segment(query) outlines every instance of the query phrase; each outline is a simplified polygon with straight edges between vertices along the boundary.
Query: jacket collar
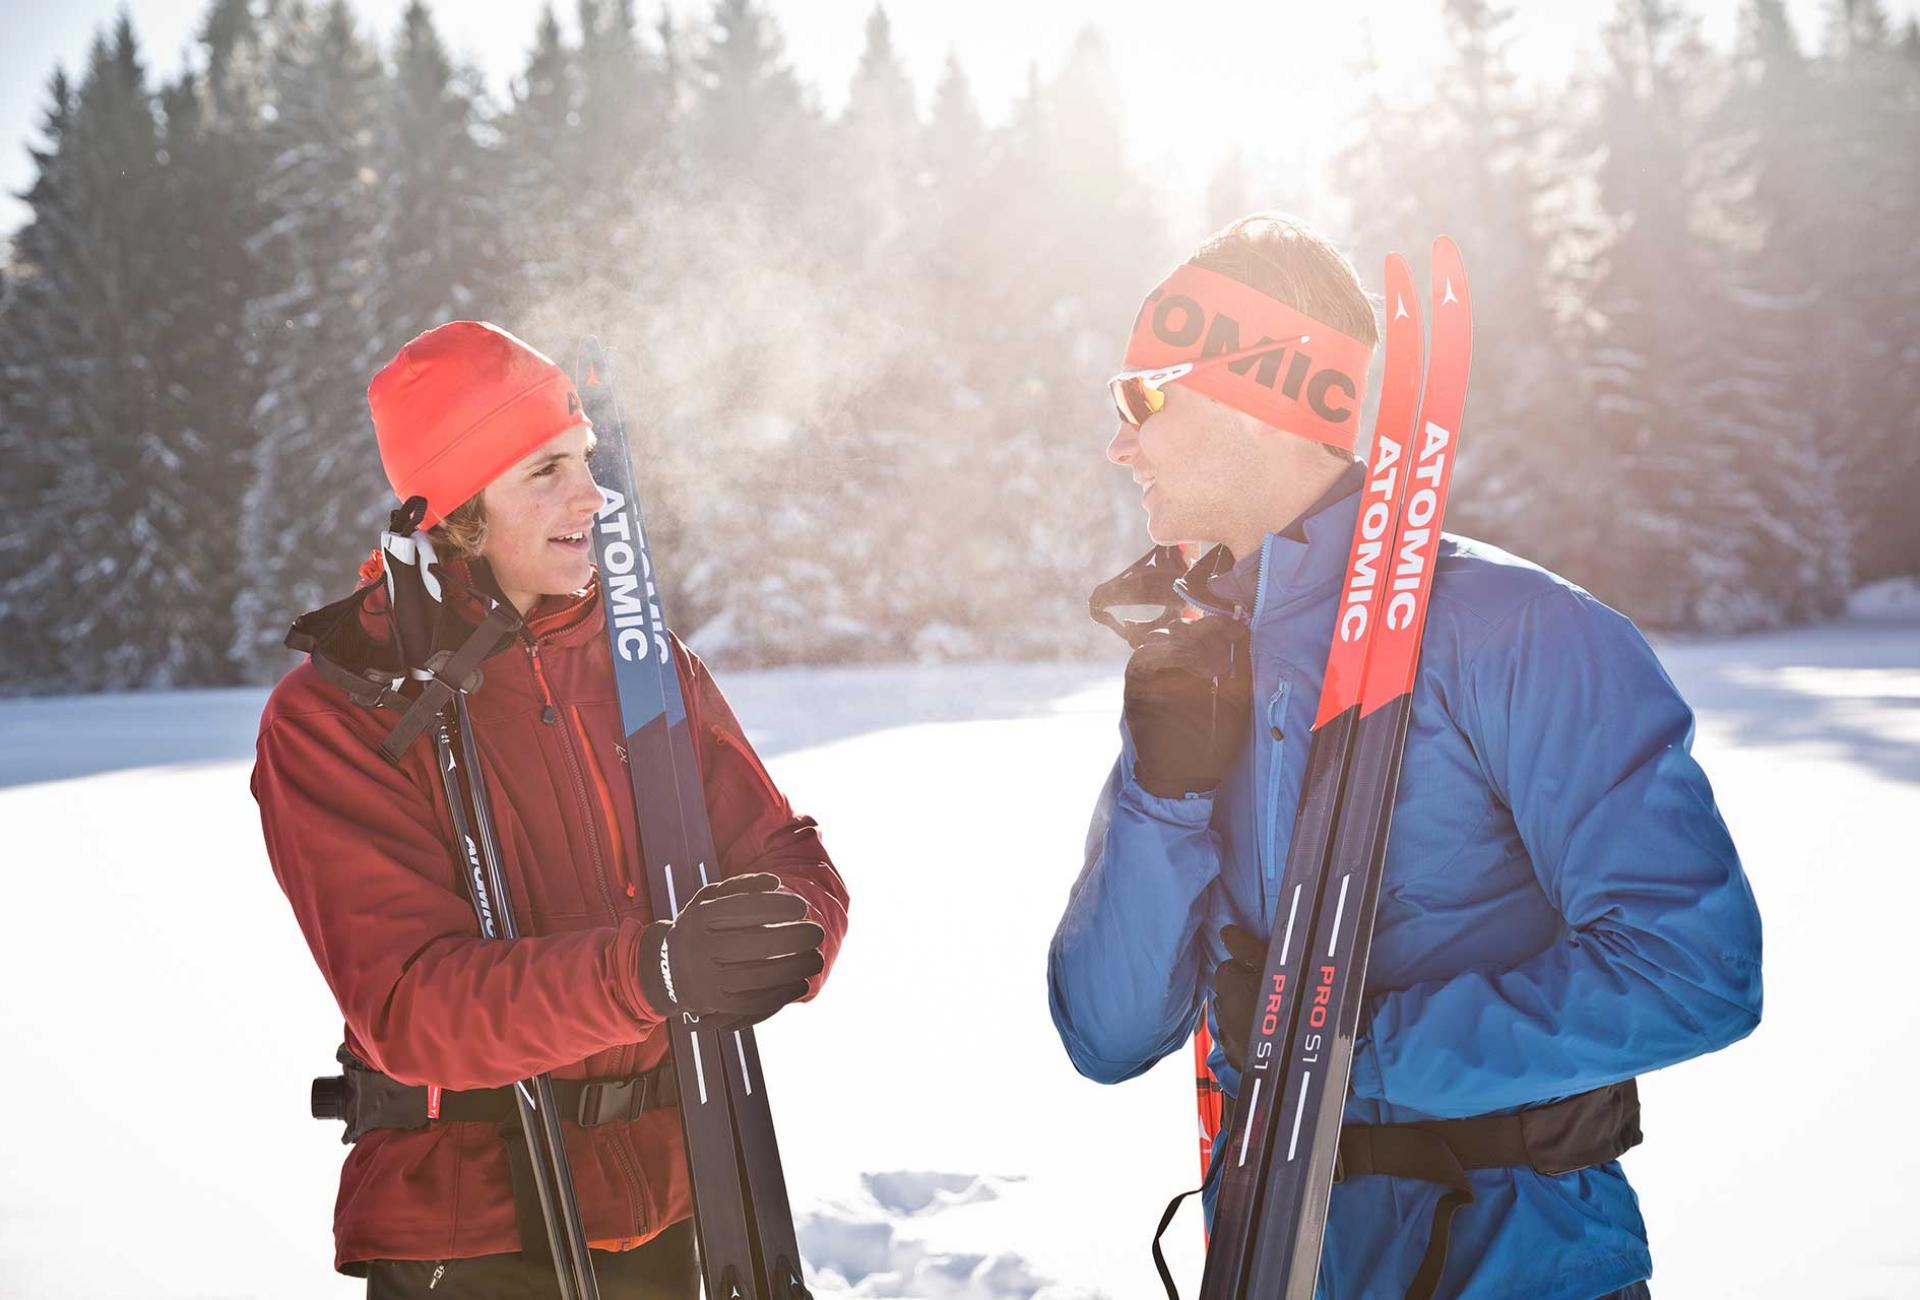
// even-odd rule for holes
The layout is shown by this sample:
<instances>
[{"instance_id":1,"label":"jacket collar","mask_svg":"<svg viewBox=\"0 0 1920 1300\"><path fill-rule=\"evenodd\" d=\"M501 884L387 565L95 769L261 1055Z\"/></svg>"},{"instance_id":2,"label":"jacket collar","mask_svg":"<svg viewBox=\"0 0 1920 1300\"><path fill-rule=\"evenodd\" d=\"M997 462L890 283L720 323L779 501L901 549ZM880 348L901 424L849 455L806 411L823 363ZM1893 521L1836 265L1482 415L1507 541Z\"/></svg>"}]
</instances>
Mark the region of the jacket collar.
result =
<instances>
[{"instance_id":1,"label":"jacket collar","mask_svg":"<svg viewBox=\"0 0 1920 1300\"><path fill-rule=\"evenodd\" d=\"M1263 546L1259 584L1250 618L1254 621L1332 583L1337 583L1347 561L1360 501L1359 480L1355 478L1345 494L1303 519L1297 535L1270 533Z\"/></svg>"},{"instance_id":2,"label":"jacket collar","mask_svg":"<svg viewBox=\"0 0 1920 1300\"><path fill-rule=\"evenodd\" d=\"M556 644L573 645L587 641L604 630L604 610L596 570L586 587L570 594L544 597L526 619L527 633L536 640L550 640Z\"/></svg>"},{"instance_id":3,"label":"jacket collar","mask_svg":"<svg viewBox=\"0 0 1920 1300\"><path fill-rule=\"evenodd\" d=\"M603 630L604 614L596 570L585 587L570 594L544 597L526 617L519 639L548 640L563 646L584 643ZM460 621L478 627L484 616L484 607L474 592L477 577L467 560L456 559L443 562L454 580L448 591ZM378 578L359 609L359 622L364 633L376 643L384 645L388 638L385 591Z\"/></svg>"}]
</instances>

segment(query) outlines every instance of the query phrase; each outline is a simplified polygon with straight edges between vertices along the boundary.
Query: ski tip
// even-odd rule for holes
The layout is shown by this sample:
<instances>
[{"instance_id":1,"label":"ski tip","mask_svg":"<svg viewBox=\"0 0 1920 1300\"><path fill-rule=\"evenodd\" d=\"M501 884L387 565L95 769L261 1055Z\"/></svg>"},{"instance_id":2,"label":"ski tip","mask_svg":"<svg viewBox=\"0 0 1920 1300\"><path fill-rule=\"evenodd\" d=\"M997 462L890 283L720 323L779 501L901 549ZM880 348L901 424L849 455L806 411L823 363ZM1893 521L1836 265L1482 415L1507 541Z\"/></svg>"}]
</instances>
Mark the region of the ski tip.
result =
<instances>
[{"instance_id":1,"label":"ski tip","mask_svg":"<svg viewBox=\"0 0 1920 1300\"><path fill-rule=\"evenodd\" d=\"M1405 258L1397 252L1387 254L1384 282L1385 286L1388 329L1392 330L1397 322L1405 320L1418 324L1418 303L1411 270Z\"/></svg>"},{"instance_id":2,"label":"ski tip","mask_svg":"<svg viewBox=\"0 0 1920 1300\"><path fill-rule=\"evenodd\" d=\"M1441 235L1434 240L1431 257L1434 306L1436 310L1451 305L1462 305L1468 303L1468 285L1464 261L1456 243L1450 236Z\"/></svg>"},{"instance_id":3,"label":"ski tip","mask_svg":"<svg viewBox=\"0 0 1920 1300\"><path fill-rule=\"evenodd\" d=\"M600 372L605 359L605 352L598 336L588 335L576 341L574 371L579 387L600 386L605 382Z\"/></svg>"}]
</instances>

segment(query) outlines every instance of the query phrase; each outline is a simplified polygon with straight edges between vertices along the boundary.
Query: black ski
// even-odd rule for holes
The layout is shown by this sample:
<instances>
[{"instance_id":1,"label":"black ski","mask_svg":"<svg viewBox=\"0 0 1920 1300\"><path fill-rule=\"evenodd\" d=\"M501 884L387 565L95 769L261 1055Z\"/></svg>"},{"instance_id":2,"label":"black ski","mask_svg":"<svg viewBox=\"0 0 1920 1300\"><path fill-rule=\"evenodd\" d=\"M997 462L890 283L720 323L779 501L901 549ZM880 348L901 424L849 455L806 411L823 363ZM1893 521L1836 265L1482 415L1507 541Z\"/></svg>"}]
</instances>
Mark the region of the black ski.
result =
<instances>
[{"instance_id":1,"label":"black ski","mask_svg":"<svg viewBox=\"0 0 1920 1300\"><path fill-rule=\"evenodd\" d=\"M657 916L670 918L718 868L677 664L672 656L607 357L591 342L584 348L575 379L598 437L593 467L605 499L594 529L596 554L650 897ZM751 1029L717 1032L689 1014L669 1022L692 1187L703 1277L708 1300L807 1300L801 1261L757 1048Z\"/></svg>"}]
</instances>

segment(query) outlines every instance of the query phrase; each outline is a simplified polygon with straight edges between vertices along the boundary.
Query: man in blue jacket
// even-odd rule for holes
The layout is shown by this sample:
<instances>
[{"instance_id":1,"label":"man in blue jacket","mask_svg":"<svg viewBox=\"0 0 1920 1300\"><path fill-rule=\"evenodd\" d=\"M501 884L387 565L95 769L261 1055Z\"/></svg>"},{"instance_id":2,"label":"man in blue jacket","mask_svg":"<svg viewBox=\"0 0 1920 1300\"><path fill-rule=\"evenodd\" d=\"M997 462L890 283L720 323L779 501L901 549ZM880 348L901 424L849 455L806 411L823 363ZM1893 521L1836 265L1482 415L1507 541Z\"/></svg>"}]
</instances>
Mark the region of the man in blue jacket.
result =
<instances>
[{"instance_id":1,"label":"man in blue jacket","mask_svg":"<svg viewBox=\"0 0 1920 1300\"><path fill-rule=\"evenodd\" d=\"M1637 1201L1614 1157L1638 1138L1634 1076L1725 1046L1752 1031L1761 1013L1760 924L1754 900L1704 774L1690 755L1693 715L1632 623L1566 580L1488 545L1448 534L1440 550L1371 954L1346 1127L1432 1124L1459 1157L1471 1197L1436 1234L1435 1212L1450 1188L1385 1166L1334 1187L1318 1288L1327 1300L1404 1296L1427 1263L1441 1296L1562 1300L1645 1296L1652 1265ZM1217 1044L1210 1063L1228 1097L1234 1096L1296 805L1363 474L1352 452L1375 318L1350 263L1310 229L1276 214L1255 214L1219 232L1147 299L1127 354L1129 367L1221 359L1129 391L1109 457L1133 472L1154 541L1216 543L1183 579L1182 594L1207 616L1149 635L1128 664L1120 757L1095 808L1084 862L1049 952L1049 1005L1073 1065L1102 1083L1132 1078L1182 1046L1205 1014ZM1572 1172L1500 1156L1545 1109L1544 1119L1599 1142ZM1247 346L1306 333L1307 363L1265 365ZM1204 1199L1211 1217L1220 1146Z\"/></svg>"}]
</instances>

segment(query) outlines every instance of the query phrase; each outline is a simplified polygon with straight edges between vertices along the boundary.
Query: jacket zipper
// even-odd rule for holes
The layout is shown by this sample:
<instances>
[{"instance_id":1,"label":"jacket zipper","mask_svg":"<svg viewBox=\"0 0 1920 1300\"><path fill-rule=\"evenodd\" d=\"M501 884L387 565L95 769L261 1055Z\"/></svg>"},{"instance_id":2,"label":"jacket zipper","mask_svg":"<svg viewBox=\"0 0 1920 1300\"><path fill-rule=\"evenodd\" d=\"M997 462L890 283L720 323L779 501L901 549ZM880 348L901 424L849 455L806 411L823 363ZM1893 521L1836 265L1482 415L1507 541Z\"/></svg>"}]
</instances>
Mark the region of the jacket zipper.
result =
<instances>
[{"instance_id":1,"label":"jacket zipper","mask_svg":"<svg viewBox=\"0 0 1920 1300\"><path fill-rule=\"evenodd\" d=\"M561 746L566 756L570 777L576 798L588 813L584 830L599 887L610 917L618 924L618 912L609 883L598 835L593 828L593 810L582 765L584 758L576 751L571 729L562 727ZM632 1205L641 1230L648 1226L638 1208L644 1204L644 1184L639 1175L626 1132L622 1129L610 1134L612 1148L633 1190ZM560 721L558 708L539 661L539 638L523 632L530 666L543 697L542 722L555 725ZM631 1072L630 1058L634 1049L629 1044L616 1051L615 1074ZM551 631L548 636L567 630L582 619Z\"/></svg>"},{"instance_id":2,"label":"jacket zipper","mask_svg":"<svg viewBox=\"0 0 1920 1300\"><path fill-rule=\"evenodd\" d=\"M561 747L566 757L569 775L578 802L587 815L583 828L599 888L610 917L617 924L618 916L598 836L594 829L593 803L587 787L581 761L567 728L561 728ZM543 721L556 725L559 721L559 714L539 663L538 640L530 636L527 640L527 652L532 671L548 704L542 714Z\"/></svg>"},{"instance_id":3,"label":"jacket zipper","mask_svg":"<svg viewBox=\"0 0 1920 1300\"><path fill-rule=\"evenodd\" d=\"M1256 815L1262 819L1264 826L1260 900L1261 914L1271 922L1270 908L1276 907L1278 892L1274 809L1278 795L1281 756L1269 747L1265 748L1268 771L1267 791L1263 809L1256 809ZM1249 672L1252 668L1254 629L1264 601L1272 540L1271 533L1262 542L1256 567L1255 593L1252 608L1247 612Z\"/></svg>"}]
</instances>

